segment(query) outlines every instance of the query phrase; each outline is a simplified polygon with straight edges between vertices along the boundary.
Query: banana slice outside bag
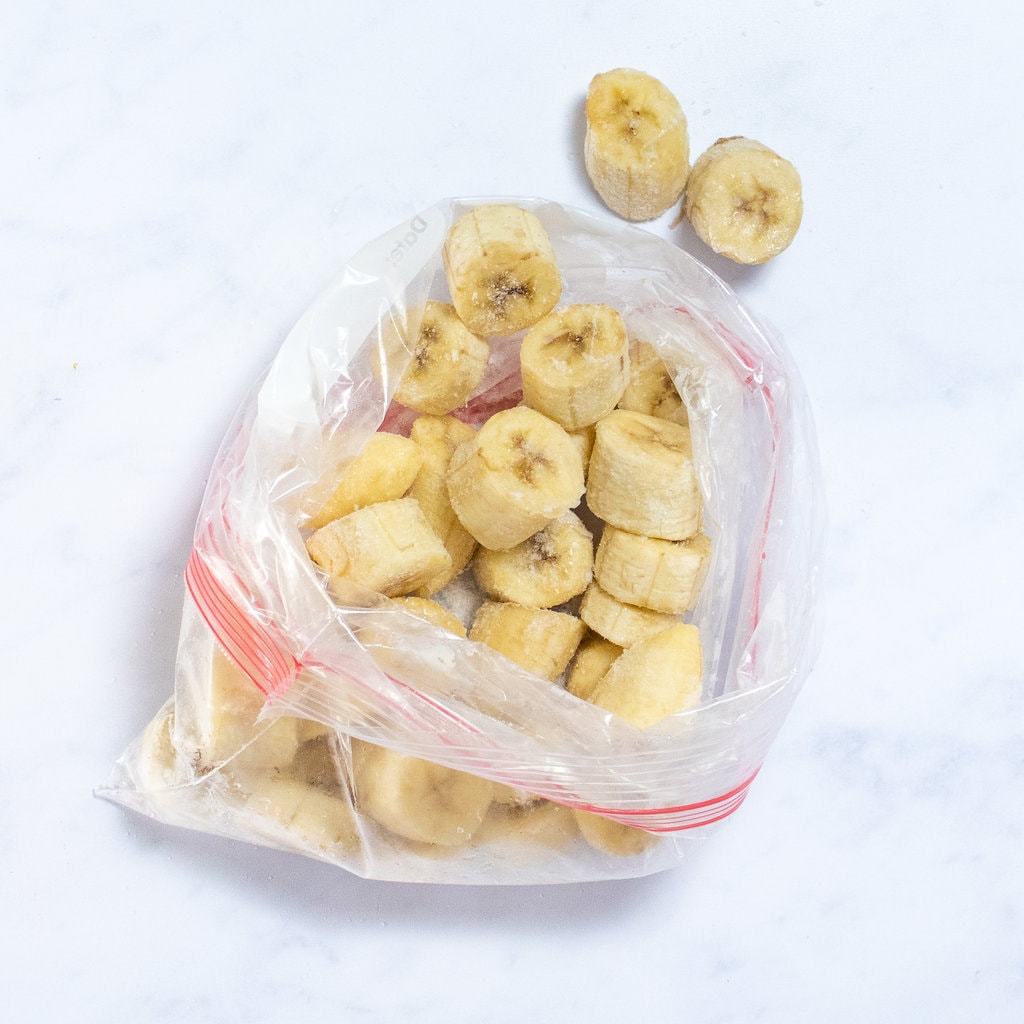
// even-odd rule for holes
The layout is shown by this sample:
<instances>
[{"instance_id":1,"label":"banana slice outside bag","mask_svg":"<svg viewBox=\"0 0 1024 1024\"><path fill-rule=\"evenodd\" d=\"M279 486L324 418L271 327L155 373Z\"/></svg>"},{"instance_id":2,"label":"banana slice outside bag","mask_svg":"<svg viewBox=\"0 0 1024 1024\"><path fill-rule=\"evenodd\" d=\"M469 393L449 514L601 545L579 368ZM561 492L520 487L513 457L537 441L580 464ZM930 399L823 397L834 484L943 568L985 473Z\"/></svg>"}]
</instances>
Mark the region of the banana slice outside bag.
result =
<instances>
[{"instance_id":1,"label":"banana slice outside bag","mask_svg":"<svg viewBox=\"0 0 1024 1024\"><path fill-rule=\"evenodd\" d=\"M538 198L445 199L355 254L297 323L231 426L212 468L185 574L184 605L173 693L141 736L130 744L97 794L167 823L307 855L367 878L469 884L539 884L640 876L678 865L743 801L819 651L817 586L824 541L824 500L812 418L800 378L780 339L756 319L721 280L687 253L645 230ZM699 601L686 618L700 628L705 658L701 705L641 731L476 644L423 621L387 599L336 604L305 548L304 501L329 464L357 454L376 430L408 427L392 399L401 370L388 343L427 299L447 299L441 249L448 229L466 210L497 201L533 211L548 232L564 282L560 303L604 302L621 312L631 335L655 345L686 403L712 556ZM519 402L518 336L492 339L491 364L464 417L473 422ZM480 596L456 579L447 593L448 608L468 616ZM483 789L466 784L461 772L486 781Z\"/></svg>"}]
</instances>

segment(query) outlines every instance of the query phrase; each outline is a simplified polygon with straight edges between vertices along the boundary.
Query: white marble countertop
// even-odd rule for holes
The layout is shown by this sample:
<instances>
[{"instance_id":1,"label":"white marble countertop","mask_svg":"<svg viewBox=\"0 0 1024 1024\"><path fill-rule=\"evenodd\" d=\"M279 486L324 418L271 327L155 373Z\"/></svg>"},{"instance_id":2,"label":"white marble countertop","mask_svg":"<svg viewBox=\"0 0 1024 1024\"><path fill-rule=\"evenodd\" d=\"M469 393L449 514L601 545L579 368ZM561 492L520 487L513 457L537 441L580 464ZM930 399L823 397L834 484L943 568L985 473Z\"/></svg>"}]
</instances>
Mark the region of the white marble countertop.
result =
<instances>
[{"instance_id":1,"label":"white marble countertop","mask_svg":"<svg viewBox=\"0 0 1024 1024\"><path fill-rule=\"evenodd\" d=\"M519 4L514 8L443 1L439 4L5 4L0 15L0 330L0 517L4 538L4 670L0 788L0 979L10 1019L41 1021L618 1021L635 1018L713 1022L1018 1021L1024 1016L1024 667L1019 640L1024 427L1019 100L1024 90L1011 4L726 1L718 4ZM659 75L681 98L697 151L722 135L751 134L788 155L804 175L806 220L791 250L757 270L707 260L782 335L802 372L817 422L830 516L822 653L745 804L687 865L639 880L531 888L410 886L367 881L303 858L161 825L92 796L116 758L169 694L191 531L212 458L235 410L309 300L356 249L441 196L538 194L601 213L581 167L581 101L593 73L626 64ZM667 215L648 227L704 259L709 254Z\"/></svg>"}]
</instances>

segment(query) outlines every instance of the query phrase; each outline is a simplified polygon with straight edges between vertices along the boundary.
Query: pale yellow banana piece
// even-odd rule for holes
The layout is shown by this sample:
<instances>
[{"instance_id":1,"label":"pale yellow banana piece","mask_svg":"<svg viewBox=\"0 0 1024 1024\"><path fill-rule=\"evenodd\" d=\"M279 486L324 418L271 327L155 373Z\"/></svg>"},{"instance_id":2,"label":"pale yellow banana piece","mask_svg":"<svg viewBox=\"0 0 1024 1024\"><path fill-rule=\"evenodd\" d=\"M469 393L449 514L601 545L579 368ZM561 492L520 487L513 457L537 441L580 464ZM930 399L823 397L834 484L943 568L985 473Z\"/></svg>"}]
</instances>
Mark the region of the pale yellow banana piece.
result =
<instances>
[{"instance_id":1,"label":"pale yellow banana piece","mask_svg":"<svg viewBox=\"0 0 1024 1024\"><path fill-rule=\"evenodd\" d=\"M143 790L158 790L170 788L175 784L178 774L178 756L173 739L174 717L175 717L173 696L165 704L147 726L140 741L139 767L140 785Z\"/></svg>"},{"instance_id":2,"label":"pale yellow banana piece","mask_svg":"<svg viewBox=\"0 0 1024 1024\"><path fill-rule=\"evenodd\" d=\"M472 439L459 447L451 458L447 475L448 496L462 525L485 547L499 550L511 548L530 537L566 511L578 505L584 489L584 472L579 450L562 426L533 409L520 406L492 414Z\"/></svg>"},{"instance_id":3,"label":"pale yellow banana piece","mask_svg":"<svg viewBox=\"0 0 1024 1024\"><path fill-rule=\"evenodd\" d=\"M429 623L456 635L465 638L467 633L464 623L445 607L438 602L430 599L416 596L406 596L394 598L396 604L419 618Z\"/></svg>"},{"instance_id":4,"label":"pale yellow banana piece","mask_svg":"<svg viewBox=\"0 0 1024 1024\"><path fill-rule=\"evenodd\" d=\"M649 343L633 341L630 346L630 379L617 406L621 409L638 412L684 424L688 422L687 410L665 363L655 347Z\"/></svg>"},{"instance_id":5,"label":"pale yellow banana piece","mask_svg":"<svg viewBox=\"0 0 1024 1024\"><path fill-rule=\"evenodd\" d=\"M585 632L585 625L574 615L549 609L534 608L508 602L486 601L477 611L469 632L469 640L484 643L527 670L550 681L557 679L568 665Z\"/></svg>"},{"instance_id":6,"label":"pale yellow banana piece","mask_svg":"<svg viewBox=\"0 0 1024 1024\"><path fill-rule=\"evenodd\" d=\"M257 813L277 821L291 833L303 847L334 855L349 853L360 847L359 834L350 803L343 791L334 793L298 780L269 773L253 781L253 786L246 799L247 804Z\"/></svg>"},{"instance_id":7,"label":"pale yellow banana piece","mask_svg":"<svg viewBox=\"0 0 1024 1024\"><path fill-rule=\"evenodd\" d=\"M689 427L652 416L621 409L614 411L598 422L587 477L587 503L592 512L606 522L635 533L672 540L683 540L694 535L700 527L702 501L693 461Z\"/></svg>"},{"instance_id":8,"label":"pale yellow banana piece","mask_svg":"<svg viewBox=\"0 0 1024 1024\"><path fill-rule=\"evenodd\" d=\"M590 701L641 729L649 728L672 714L693 708L700 702L702 682L702 654L698 628L692 624L678 623L631 645L610 667L593 692Z\"/></svg>"},{"instance_id":9,"label":"pale yellow banana piece","mask_svg":"<svg viewBox=\"0 0 1024 1024\"><path fill-rule=\"evenodd\" d=\"M370 437L359 454L339 468L335 468L315 486L313 493L327 493L326 499L315 508L307 526L314 530L357 509L382 501L397 499L405 495L420 469L423 459L421 449L408 438L396 434L377 432Z\"/></svg>"},{"instance_id":10,"label":"pale yellow banana piece","mask_svg":"<svg viewBox=\"0 0 1024 1024\"><path fill-rule=\"evenodd\" d=\"M421 449L423 456L422 465L408 492L408 496L416 499L432 528L444 545L451 559L451 565L425 582L415 593L422 597L429 597L441 589L466 567L476 547L476 539L460 524L449 497L446 477L451 456L459 445L473 438L475 434L474 428L451 416L420 415L412 424L410 437Z\"/></svg>"},{"instance_id":11,"label":"pale yellow banana piece","mask_svg":"<svg viewBox=\"0 0 1024 1024\"><path fill-rule=\"evenodd\" d=\"M623 68L596 75L590 83L585 107L586 129L584 148L586 170L597 192L612 211L631 221L651 220L668 210L682 195L689 170L689 140L686 118L675 96L662 82L641 71Z\"/></svg>"},{"instance_id":12,"label":"pale yellow banana piece","mask_svg":"<svg viewBox=\"0 0 1024 1024\"><path fill-rule=\"evenodd\" d=\"M579 646L571 664L567 677L566 690L582 700L589 700L598 683L613 663L623 651L622 647L595 633L585 638Z\"/></svg>"},{"instance_id":13,"label":"pale yellow banana piece","mask_svg":"<svg viewBox=\"0 0 1024 1024\"><path fill-rule=\"evenodd\" d=\"M365 507L332 522L314 533L307 542L308 553L330 578L332 591L338 599L358 599L358 589L367 589L392 597L412 593L425 582L450 566L451 559L443 544L431 528L415 498L406 497Z\"/></svg>"},{"instance_id":14,"label":"pale yellow banana piece","mask_svg":"<svg viewBox=\"0 0 1024 1024\"><path fill-rule=\"evenodd\" d=\"M286 766L293 758L300 745L326 728L318 723L290 716L285 716L263 722L257 722L265 700L264 695L236 664L217 647L213 650L206 710L201 714L199 765L200 769L208 769L230 761L232 771L257 771Z\"/></svg>"},{"instance_id":15,"label":"pale yellow banana piece","mask_svg":"<svg viewBox=\"0 0 1024 1024\"><path fill-rule=\"evenodd\" d=\"M584 591L592 579L594 552L593 536L573 512L567 511L538 532L512 548L500 551L479 547L472 563L474 576L481 589L491 597L528 606L548 608L561 604Z\"/></svg>"},{"instance_id":16,"label":"pale yellow banana piece","mask_svg":"<svg viewBox=\"0 0 1024 1024\"><path fill-rule=\"evenodd\" d=\"M606 525L595 555L594 576L601 588L623 602L671 614L682 614L693 607L704 579L710 557L711 541L705 534L698 534L684 541L673 541L639 535Z\"/></svg>"},{"instance_id":17,"label":"pale yellow banana piece","mask_svg":"<svg viewBox=\"0 0 1024 1024\"><path fill-rule=\"evenodd\" d=\"M524 402L562 425L566 430L575 431L592 424L616 407L629 381L629 344L625 325L619 313L610 306L599 304L575 304L553 311L531 329L522 341L520 359Z\"/></svg>"},{"instance_id":18,"label":"pale yellow banana piece","mask_svg":"<svg viewBox=\"0 0 1024 1024\"><path fill-rule=\"evenodd\" d=\"M452 847L468 844L483 823L492 800L493 784L486 779L359 740L352 740L352 773L356 807L395 834L416 842Z\"/></svg>"},{"instance_id":19,"label":"pale yellow banana piece","mask_svg":"<svg viewBox=\"0 0 1024 1024\"><path fill-rule=\"evenodd\" d=\"M478 207L464 215L452 225L447 235L442 254L450 295L460 318L473 333L487 338L514 333L534 325L554 307L561 296L562 283L554 252L544 227L535 215L516 206L493 204Z\"/></svg>"},{"instance_id":20,"label":"pale yellow banana piece","mask_svg":"<svg viewBox=\"0 0 1024 1024\"><path fill-rule=\"evenodd\" d=\"M535 851L538 856L543 856L545 851L566 849L579 834L572 810L547 800L539 800L528 804L512 805L495 803L481 829L474 838L474 845L484 845L494 842L513 842L524 847L526 851Z\"/></svg>"},{"instance_id":21,"label":"pale yellow banana piece","mask_svg":"<svg viewBox=\"0 0 1024 1024\"><path fill-rule=\"evenodd\" d=\"M791 244L800 226L803 211L801 178L792 164L761 143L744 137L731 137L718 140L697 159L687 182L683 211L698 236L714 251L742 264L761 264L782 252Z\"/></svg>"},{"instance_id":22,"label":"pale yellow banana piece","mask_svg":"<svg viewBox=\"0 0 1024 1024\"><path fill-rule=\"evenodd\" d=\"M620 647L630 647L638 641L659 632L678 621L674 615L623 602L606 591L596 582L592 582L585 592L579 608L580 617L590 629Z\"/></svg>"},{"instance_id":23,"label":"pale yellow banana piece","mask_svg":"<svg viewBox=\"0 0 1024 1024\"><path fill-rule=\"evenodd\" d=\"M471 332L459 318L453 305L437 301L428 301L420 315L418 335L411 346L412 355L394 396L400 404L419 412L435 415L444 415L465 404L477 389L487 369L490 347L487 341Z\"/></svg>"},{"instance_id":24,"label":"pale yellow banana piece","mask_svg":"<svg viewBox=\"0 0 1024 1024\"><path fill-rule=\"evenodd\" d=\"M633 856L643 852L652 846L657 840L656 836L643 830L631 827L590 812L575 809L574 816L579 830L590 845L601 852L616 856Z\"/></svg>"}]
</instances>

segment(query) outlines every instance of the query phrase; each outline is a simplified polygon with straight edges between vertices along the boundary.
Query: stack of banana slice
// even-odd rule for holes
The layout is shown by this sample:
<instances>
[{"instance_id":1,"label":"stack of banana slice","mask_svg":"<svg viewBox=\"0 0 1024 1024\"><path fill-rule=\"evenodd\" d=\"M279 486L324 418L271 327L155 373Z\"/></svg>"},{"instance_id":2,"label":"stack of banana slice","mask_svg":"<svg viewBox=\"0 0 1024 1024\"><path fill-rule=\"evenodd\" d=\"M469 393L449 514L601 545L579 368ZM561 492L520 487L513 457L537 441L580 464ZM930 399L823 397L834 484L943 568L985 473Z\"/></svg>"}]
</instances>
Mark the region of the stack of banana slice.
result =
<instances>
[{"instance_id":1,"label":"stack of banana slice","mask_svg":"<svg viewBox=\"0 0 1024 1024\"><path fill-rule=\"evenodd\" d=\"M450 302L431 301L407 320L416 329L400 340L403 360L394 400L415 415L407 436L380 431L351 459L311 490L317 502L303 513L307 549L334 600L347 607L377 605L387 597L401 610L466 639L641 730L700 703L702 686L701 644L697 627L685 621L700 591L711 554L711 541L702 529L702 507L685 406L655 347L630 336L621 312L601 301L561 305L562 279L548 236L536 215L513 205L482 205L453 223L442 251ZM307 805L295 795L303 783L299 754L320 764L330 741L285 727L281 769L270 776L275 793L266 792L249 777L257 799L272 803L287 788L286 815L309 835L321 834L304 817L329 808L347 786L354 815L414 849L450 849L504 837L562 846L581 834L598 851L619 855L638 854L657 840L647 833L400 752L353 739L334 751L338 770ZM465 408L484 380L493 341L517 344L523 400L472 424ZM477 599L471 617L459 618L447 598L451 587L469 583ZM373 645L387 647L388 637L374 636ZM343 840L354 842L354 823Z\"/></svg>"}]
</instances>

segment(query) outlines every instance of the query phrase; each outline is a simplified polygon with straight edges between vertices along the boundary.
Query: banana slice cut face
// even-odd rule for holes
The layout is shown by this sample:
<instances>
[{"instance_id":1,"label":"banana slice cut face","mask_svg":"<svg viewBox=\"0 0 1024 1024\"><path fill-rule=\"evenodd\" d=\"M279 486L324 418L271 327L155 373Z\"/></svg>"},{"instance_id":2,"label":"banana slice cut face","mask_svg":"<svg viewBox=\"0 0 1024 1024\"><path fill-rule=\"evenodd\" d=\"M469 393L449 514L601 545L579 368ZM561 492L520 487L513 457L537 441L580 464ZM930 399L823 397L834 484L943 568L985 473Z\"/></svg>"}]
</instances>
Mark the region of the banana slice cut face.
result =
<instances>
[{"instance_id":1,"label":"banana slice cut face","mask_svg":"<svg viewBox=\"0 0 1024 1024\"><path fill-rule=\"evenodd\" d=\"M427 303L419 317L413 319L419 323L418 334L412 346L412 356L395 393L395 399L403 405L416 411L436 415L444 415L461 406L472 396L483 378L488 365L490 350L488 342L468 329L459 318L453 305L436 301Z\"/></svg>"},{"instance_id":2,"label":"banana slice cut face","mask_svg":"<svg viewBox=\"0 0 1024 1024\"><path fill-rule=\"evenodd\" d=\"M550 240L542 224L534 214L515 206L495 204L477 207L456 221L449 231L443 249L443 259L451 298L458 315L471 332L486 338L514 333L532 326L553 309L561 296L562 281Z\"/></svg>"},{"instance_id":3,"label":"banana slice cut face","mask_svg":"<svg viewBox=\"0 0 1024 1024\"><path fill-rule=\"evenodd\" d=\"M683 212L700 238L714 251L742 264L762 264L785 250L792 242L801 224L803 208L801 179L794 166L765 145L746 137L731 137L718 140L697 159L687 181Z\"/></svg>"},{"instance_id":4,"label":"banana slice cut face","mask_svg":"<svg viewBox=\"0 0 1024 1024\"><path fill-rule=\"evenodd\" d=\"M460 522L482 546L500 551L516 546L579 503L584 491L583 461L578 447L560 425L534 409L522 406L494 413L473 437L454 452L447 471L448 494Z\"/></svg>"},{"instance_id":5,"label":"banana slice cut face","mask_svg":"<svg viewBox=\"0 0 1024 1024\"><path fill-rule=\"evenodd\" d=\"M609 306L600 304L575 304L551 313L529 331L522 343L520 357L524 402L559 423L569 432L588 427L616 407L629 381L629 344L625 325L620 314Z\"/></svg>"}]
</instances>

